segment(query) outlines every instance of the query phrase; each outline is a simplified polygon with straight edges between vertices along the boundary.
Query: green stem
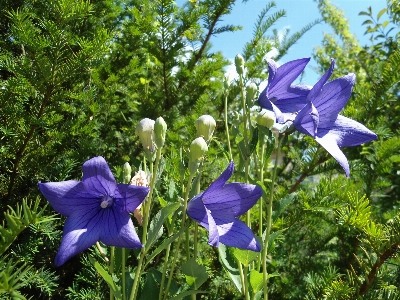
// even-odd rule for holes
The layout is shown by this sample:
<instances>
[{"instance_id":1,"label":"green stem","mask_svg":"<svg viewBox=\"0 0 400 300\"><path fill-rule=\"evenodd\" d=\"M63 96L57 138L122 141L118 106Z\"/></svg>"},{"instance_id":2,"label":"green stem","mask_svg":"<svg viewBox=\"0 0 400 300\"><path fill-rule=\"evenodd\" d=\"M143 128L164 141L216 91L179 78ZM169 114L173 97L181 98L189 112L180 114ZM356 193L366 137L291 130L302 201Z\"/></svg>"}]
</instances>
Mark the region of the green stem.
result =
<instances>
[{"instance_id":1,"label":"green stem","mask_svg":"<svg viewBox=\"0 0 400 300\"><path fill-rule=\"evenodd\" d=\"M167 297L169 289L171 284L174 271L176 264L179 251L180 244L182 239L182 235L179 235L176 247L176 251L174 251L174 256L171 268L167 285L163 299L165 300ZM186 212L189 193L191 189L191 186L193 178L195 173L191 173L189 176L188 182L185 190L184 201L184 205L183 209L182 214L181 228L184 228L186 220Z\"/></svg>"},{"instance_id":2,"label":"green stem","mask_svg":"<svg viewBox=\"0 0 400 300\"><path fill-rule=\"evenodd\" d=\"M125 248L120 249L122 250L122 294L123 300L126 300L126 280L125 276L126 260L126 255Z\"/></svg>"},{"instance_id":3,"label":"green stem","mask_svg":"<svg viewBox=\"0 0 400 300\"><path fill-rule=\"evenodd\" d=\"M114 262L115 252L115 248L116 247L112 246L110 248L110 261L109 270L112 275L114 272ZM112 288L110 288L110 300L113 300L114 298L114 294Z\"/></svg>"},{"instance_id":4,"label":"green stem","mask_svg":"<svg viewBox=\"0 0 400 300\"><path fill-rule=\"evenodd\" d=\"M144 246L141 251L139 260L135 275L134 281L131 292L130 296L130 300L136 299L136 297L138 290L139 280L142 270L143 266L144 258L148 249L146 249L147 234L150 211L152 197L154 190L155 183L157 175L158 166L161 158L161 148L158 148L156 154L155 164L153 167L153 163L151 160L150 163L151 176L150 190L145 206L143 217L143 227L142 242Z\"/></svg>"},{"instance_id":5,"label":"green stem","mask_svg":"<svg viewBox=\"0 0 400 300\"><path fill-rule=\"evenodd\" d=\"M249 300L249 296L248 281L248 266L245 266L243 270L244 284L244 291L245 299L248 300Z\"/></svg>"},{"instance_id":6,"label":"green stem","mask_svg":"<svg viewBox=\"0 0 400 300\"><path fill-rule=\"evenodd\" d=\"M228 144L228 146L230 158L231 162L233 159L231 147L230 140L229 130L228 123L228 91L226 91L225 97L224 110L225 126L227 138Z\"/></svg>"},{"instance_id":7,"label":"green stem","mask_svg":"<svg viewBox=\"0 0 400 300\"><path fill-rule=\"evenodd\" d=\"M263 185L264 183L264 159L265 147L265 143L262 142L261 148L260 159L259 175L260 181ZM261 201L259 201L259 231L258 233L260 237L262 237L263 231L263 201L265 200L267 200L263 198L267 196L265 195L263 195ZM260 270L261 266L261 256L259 256L258 263L258 270Z\"/></svg>"},{"instance_id":8,"label":"green stem","mask_svg":"<svg viewBox=\"0 0 400 300\"><path fill-rule=\"evenodd\" d=\"M267 271L266 260L268 252L268 243L272 226L272 211L274 192L274 188L276 177L279 158L280 154L282 138L279 137L276 149L276 154L275 163L272 176L271 183L269 198L267 204L267 226L265 239L264 241L264 245L262 253L263 261L263 272L264 292L264 300L268 300L268 275Z\"/></svg>"},{"instance_id":9,"label":"green stem","mask_svg":"<svg viewBox=\"0 0 400 300\"><path fill-rule=\"evenodd\" d=\"M167 247L166 254L164 262L162 277L162 278L160 286L159 296L159 300L162 300L163 293L164 289L165 277L167 269L168 264L167 264L170 252L171 245L170 243Z\"/></svg>"}]
</instances>

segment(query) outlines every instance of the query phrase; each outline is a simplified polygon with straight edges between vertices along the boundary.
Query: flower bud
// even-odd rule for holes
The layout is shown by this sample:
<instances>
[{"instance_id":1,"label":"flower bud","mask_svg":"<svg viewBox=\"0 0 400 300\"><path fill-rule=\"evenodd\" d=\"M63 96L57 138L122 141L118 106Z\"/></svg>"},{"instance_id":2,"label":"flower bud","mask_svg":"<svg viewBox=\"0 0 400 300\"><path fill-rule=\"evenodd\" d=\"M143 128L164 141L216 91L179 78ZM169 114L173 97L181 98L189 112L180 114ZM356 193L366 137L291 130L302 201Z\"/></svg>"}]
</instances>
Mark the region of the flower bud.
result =
<instances>
[{"instance_id":1,"label":"flower bud","mask_svg":"<svg viewBox=\"0 0 400 300\"><path fill-rule=\"evenodd\" d=\"M216 124L215 120L212 116L208 115L202 115L202 116L198 118L195 122L195 126L197 131L198 136L200 136L204 137L204 140L207 141L212 137Z\"/></svg>"},{"instance_id":2,"label":"flower bud","mask_svg":"<svg viewBox=\"0 0 400 300\"><path fill-rule=\"evenodd\" d=\"M189 166L189 170L191 174L195 173L197 170L200 164L202 158L204 154L208 151L208 147L203 137L199 137L192 141L192 142L190 146Z\"/></svg>"},{"instance_id":3,"label":"flower bud","mask_svg":"<svg viewBox=\"0 0 400 300\"><path fill-rule=\"evenodd\" d=\"M130 182L131 178L131 174L132 170L130 164L127 162L126 162L123 167L123 182L124 184L128 184Z\"/></svg>"},{"instance_id":4,"label":"flower bud","mask_svg":"<svg viewBox=\"0 0 400 300\"><path fill-rule=\"evenodd\" d=\"M244 58L239 54L237 54L235 58L235 62L236 70L239 75L243 75L244 71Z\"/></svg>"},{"instance_id":5,"label":"flower bud","mask_svg":"<svg viewBox=\"0 0 400 300\"><path fill-rule=\"evenodd\" d=\"M247 86L246 87L246 100L248 107L252 107L253 105L253 100L257 92L257 87L255 83L252 83Z\"/></svg>"},{"instance_id":6,"label":"flower bud","mask_svg":"<svg viewBox=\"0 0 400 300\"><path fill-rule=\"evenodd\" d=\"M268 128L271 129L274 124L275 124L275 120L276 118L274 112L264 109L257 115L256 120L256 121L258 124Z\"/></svg>"},{"instance_id":7,"label":"flower bud","mask_svg":"<svg viewBox=\"0 0 400 300\"><path fill-rule=\"evenodd\" d=\"M155 143L158 148L162 148L164 146L166 133L167 129L167 125L162 117L160 117L156 119L154 126L155 139Z\"/></svg>"},{"instance_id":8,"label":"flower bud","mask_svg":"<svg viewBox=\"0 0 400 300\"><path fill-rule=\"evenodd\" d=\"M145 151L146 152L154 152L156 146L154 142L154 127L155 121L148 118L146 118L141 120L137 126L135 131L139 136L140 140Z\"/></svg>"}]
</instances>

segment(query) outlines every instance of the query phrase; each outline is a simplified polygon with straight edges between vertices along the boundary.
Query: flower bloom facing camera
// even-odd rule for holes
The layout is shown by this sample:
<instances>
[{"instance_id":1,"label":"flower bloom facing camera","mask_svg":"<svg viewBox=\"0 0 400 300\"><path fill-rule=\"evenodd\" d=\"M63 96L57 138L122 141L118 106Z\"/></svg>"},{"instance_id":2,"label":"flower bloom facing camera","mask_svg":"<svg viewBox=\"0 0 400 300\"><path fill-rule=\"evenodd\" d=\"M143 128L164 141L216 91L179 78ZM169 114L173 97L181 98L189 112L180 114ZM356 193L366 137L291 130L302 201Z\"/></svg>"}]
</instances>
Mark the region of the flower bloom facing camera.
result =
<instances>
[{"instance_id":1,"label":"flower bloom facing camera","mask_svg":"<svg viewBox=\"0 0 400 300\"><path fill-rule=\"evenodd\" d=\"M233 183L226 183L233 173L235 163L231 162L228 167L221 175L221 176L210 185L207 190L195 196L188 204L187 212L190 217L204 227L209 230L209 244L218 247L220 243L230 246L259 252L261 247L250 228L236 217L240 216L253 207L262 194L262 190L259 186L235 182Z\"/></svg>"},{"instance_id":2,"label":"flower bloom facing camera","mask_svg":"<svg viewBox=\"0 0 400 300\"><path fill-rule=\"evenodd\" d=\"M145 187L126 184L117 184L108 165L103 157L99 156L86 161L82 166L83 174L82 181L71 180L59 182L39 183L39 188L44 197L48 200L55 211L67 217L64 227L61 245L55 259L55 265L60 266L73 256L87 249L99 241L109 246L113 246L129 248L143 248L134 228L130 215L143 201L149 192L149 188Z\"/></svg>"}]
</instances>

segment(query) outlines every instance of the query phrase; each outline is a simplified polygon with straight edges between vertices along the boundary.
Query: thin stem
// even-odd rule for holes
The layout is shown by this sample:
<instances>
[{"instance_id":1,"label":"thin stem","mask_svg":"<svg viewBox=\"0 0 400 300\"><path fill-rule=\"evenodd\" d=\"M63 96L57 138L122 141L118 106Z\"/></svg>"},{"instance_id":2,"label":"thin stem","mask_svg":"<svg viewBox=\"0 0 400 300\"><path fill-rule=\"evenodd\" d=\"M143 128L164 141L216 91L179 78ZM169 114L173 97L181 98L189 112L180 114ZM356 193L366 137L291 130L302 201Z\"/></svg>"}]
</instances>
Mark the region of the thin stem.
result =
<instances>
[{"instance_id":1,"label":"thin stem","mask_svg":"<svg viewBox=\"0 0 400 300\"><path fill-rule=\"evenodd\" d=\"M112 246L110 248L110 261L109 270L112 275L114 272L114 262L115 252L115 248L116 247ZM114 294L112 289L110 286L110 300L113 300L114 298Z\"/></svg>"},{"instance_id":2,"label":"thin stem","mask_svg":"<svg viewBox=\"0 0 400 300\"><path fill-rule=\"evenodd\" d=\"M264 183L264 159L265 147L265 143L262 143L261 147L260 160L260 165L259 169L260 173L259 174L260 181L263 185ZM259 231L258 233L260 237L262 237L263 231L263 201L266 200L266 195L263 195L261 201L259 201ZM258 268L256 269L260 270L261 266L261 256L259 256L258 263Z\"/></svg>"},{"instance_id":3,"label":"thin stem","mask_svg":"<svg viewBox=\"0 0 400 300\"><path fill-rule=\"evenodd\" d=\"M242 292L244 296L246 293L245 284L245 280L244 276L243 269L242 265L238 259L237 262L239 269L239 273L242 285Z\"/></svg>"},{"instance_id":4,"label":"thin stem","mask_svg":"<svg viewBox=\"0 0 400 300\"><path fill-rule=\"evenodd\" d=\"M162 278L160 286L159 296L159 300L163 300L162 299L164 288L165 278L167 270L168 262L167 264L170 252L171 245L170 243L167 247L166 252L163 269Z\"/></svg>"},{"instance_id":5,"label":"thin stem","mask_svg":"<svg viewBox=\"0 0 400 300\"><path fill-rule=\"evenodd\" d=\"M138 286L140 275L142 271L143 266L144 258L148 249L146 247L148 224L152 197L154 190L155 183L157 175L158 166L161 158L161 148L158 148L156 154L156 158L154 167L152 161L150 161L150 167L152 178L151 176L150 190L145 206L143 217L143 227L142 242L144 246L141 251L139 260L135 275L134 281L131 292L130 296L130 300L136 299L137 292L138 290Z\"/></svg>"},{"instance_id":6,"label":"thin stem","mask_svg":"<svg viewBox=\"0 0 400 300\"><path fill-rule=\"evenodd\" d=\"M231 147L230 140L229 130L228 123L228 102L227 104L228 98L228 91L226 91L225 96L224 110L225 126L227 138L228 144L228 146L230 158L231 162L233 159Z\"/></svg>"},{"instance_id":7,"label":"thin stem","mask_svg":"<svg viewBox=\"0 0 400 300\"><path fill-rule=\"evenodd\" d=\"M282 138L278 138L278 143L276 149L276 155L274 168L271 181L270 191L269 198L267 204L267 225L266 234L264 242L264 245L262 253L263 261L263 272L264 292L264 300L268 300L268 275L267 271L266 260L268 252L268 243L272 226L272 211L274 192L274 188L276 177L279 158L280 154Z\"/></svg>"},{"instance_id":8,"label":"thin stem","mask_svg":"<svg viewBox=\"0 0 400 300\"><path fill-rule=\"evenodd\" d=\"M171 268L167 285L163 299L165 300L167 297L169 289L171 284L174 271L179 251L178 252L182 238L181 239L182 235L179 235L176 247L176 251L174 251L174 256ZM185 190L184 201L184 205L183 209L182 214L181 228L184 228L186 220L186 212L189 193L191 189L192 181L195 173L191 173L189 176L188 182Z\"/></svg>"},{"instance_id":9,"label":"thin stem","mask_svg":"<svg viewBox=\"0 0 400 300\"><path fill-rule=\"evenodd\" d=\"M126 261L126 255L125 248L121 248L122 254L122 294L123 300L126 300L126 280L125 275Z\"/></svg>"}]
</instances>

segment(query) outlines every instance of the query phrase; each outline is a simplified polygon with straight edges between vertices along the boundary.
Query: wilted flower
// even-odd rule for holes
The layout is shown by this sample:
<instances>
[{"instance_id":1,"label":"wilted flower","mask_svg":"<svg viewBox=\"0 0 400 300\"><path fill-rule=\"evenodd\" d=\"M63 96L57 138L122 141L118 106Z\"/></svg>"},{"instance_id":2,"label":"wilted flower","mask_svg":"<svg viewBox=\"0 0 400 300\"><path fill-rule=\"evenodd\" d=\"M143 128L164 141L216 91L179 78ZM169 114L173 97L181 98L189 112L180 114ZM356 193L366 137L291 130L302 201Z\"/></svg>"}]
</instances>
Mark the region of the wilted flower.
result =
<instances>
[{"instance_id":1,"label":"wilted flower","mask_svg":"<svg viewBox=\"0 0 400 300\"><path fill-rule=\"evenodd\" d=\"M377 135L361 124L344 116L339 115L339 113L348 101L350 97L355 80L355 74L350 74L326 83L333 71L334 65L334 59L329 69L315 85L309 93L307 97L307 104L297 115L294 120L294 125L297 130L312 137L334 157L343 168L348 177L350 173L349 165L346 157L339 147L356 146L368 142L377 138Z\"/></svg>"},{"instance_id":2,"label":"wilted flower","mask_svg":"<svg viewBox=\"0 0 400 300\"><path fill-rule=\"evenodd\" d=\"M212 116L208 115L202 115L195 121L195 125L197 132L198 136L202 136L203 137L205 141L207 141L212 137L216 124L215 120Z\"/></svg>"},{"instance_id":3,"label":"wilted flower","mask_svg":"<svg viewBox=\"0 0 400 300\"><path fill-rule=\"evenodd\" d=\"M137 235L129 214L139 206L148 194L150 188L123 184L117 184L104 158L100 156L86 161L82 166L83 174L82 181L71 180L59 182L39 183L39 189L55 210L61 214L67 217L64 227L63 238L58 252L55 259L56 266L60 266L73 256L89 248L99 240L109 246L113 246L129 248L139 248L143 247Z\"/></svg>"},{"instance_id":4,"label":"wilted flower","mask_svg":"<svg viewBox=\"0 0 400 300\"><path fill-rule=\"evenodd\" d=\"M306 66L310 59L311 58L304 58L302 59L294 60L286 63L279 67L276 62L270 59L267 60L269 72L268 85L260 95L258 101L260 106L268 110L274 111L278 123L284 123L290 115L298 111L306 105L306 98L311 87L300 85L292 85L293 81L299 76Z\"/></svg>"},{"instance_id":5,"label":"wilted flower","mask_svg":"<svg viewBox=\"0 0 400 300\"><path fill-rule=\"evenodd\" d=\"M187 213L190 217L204 227L209 231L209 239L208 243L213 246L217 246L221 243L230 246L259 252L261 249L260 245L250 228L236 217L240 216L253 207L262 194L262 190L259 186L235 182L233 183L225 183L232 176L234 168L233 160L218 179L213 182L203 193L196 195L188 204Z\"/></svg>"},{"instance_id":6,"label":"wilted flower","mask_svg":"<svg viewBox=\"0 0 400 300\"><path fill-rule=\"evenodd\" d=\"M140 170L134 174L136 175L134 176L133 176L130 182L131 185L147 187L149 186L149 182L147 174L142 170ZM134 210L133 214L135 218L142 227L143 220L143 217L141 211L142 203Z\"/></svg>"},{"instance_id":7,"label":"wilted flower","mask_svg":"<svg viewBox=\"0 0 400 300\"><path fill-rule=\"evenodd\" d=\"M154 127L155 121L148 118L145 118L140 121L137 126L135 131L139 138L145 151L153 152L155 150L156 146L154 140L155 139L154 134Z\"/></svg>"}]
</instances>

